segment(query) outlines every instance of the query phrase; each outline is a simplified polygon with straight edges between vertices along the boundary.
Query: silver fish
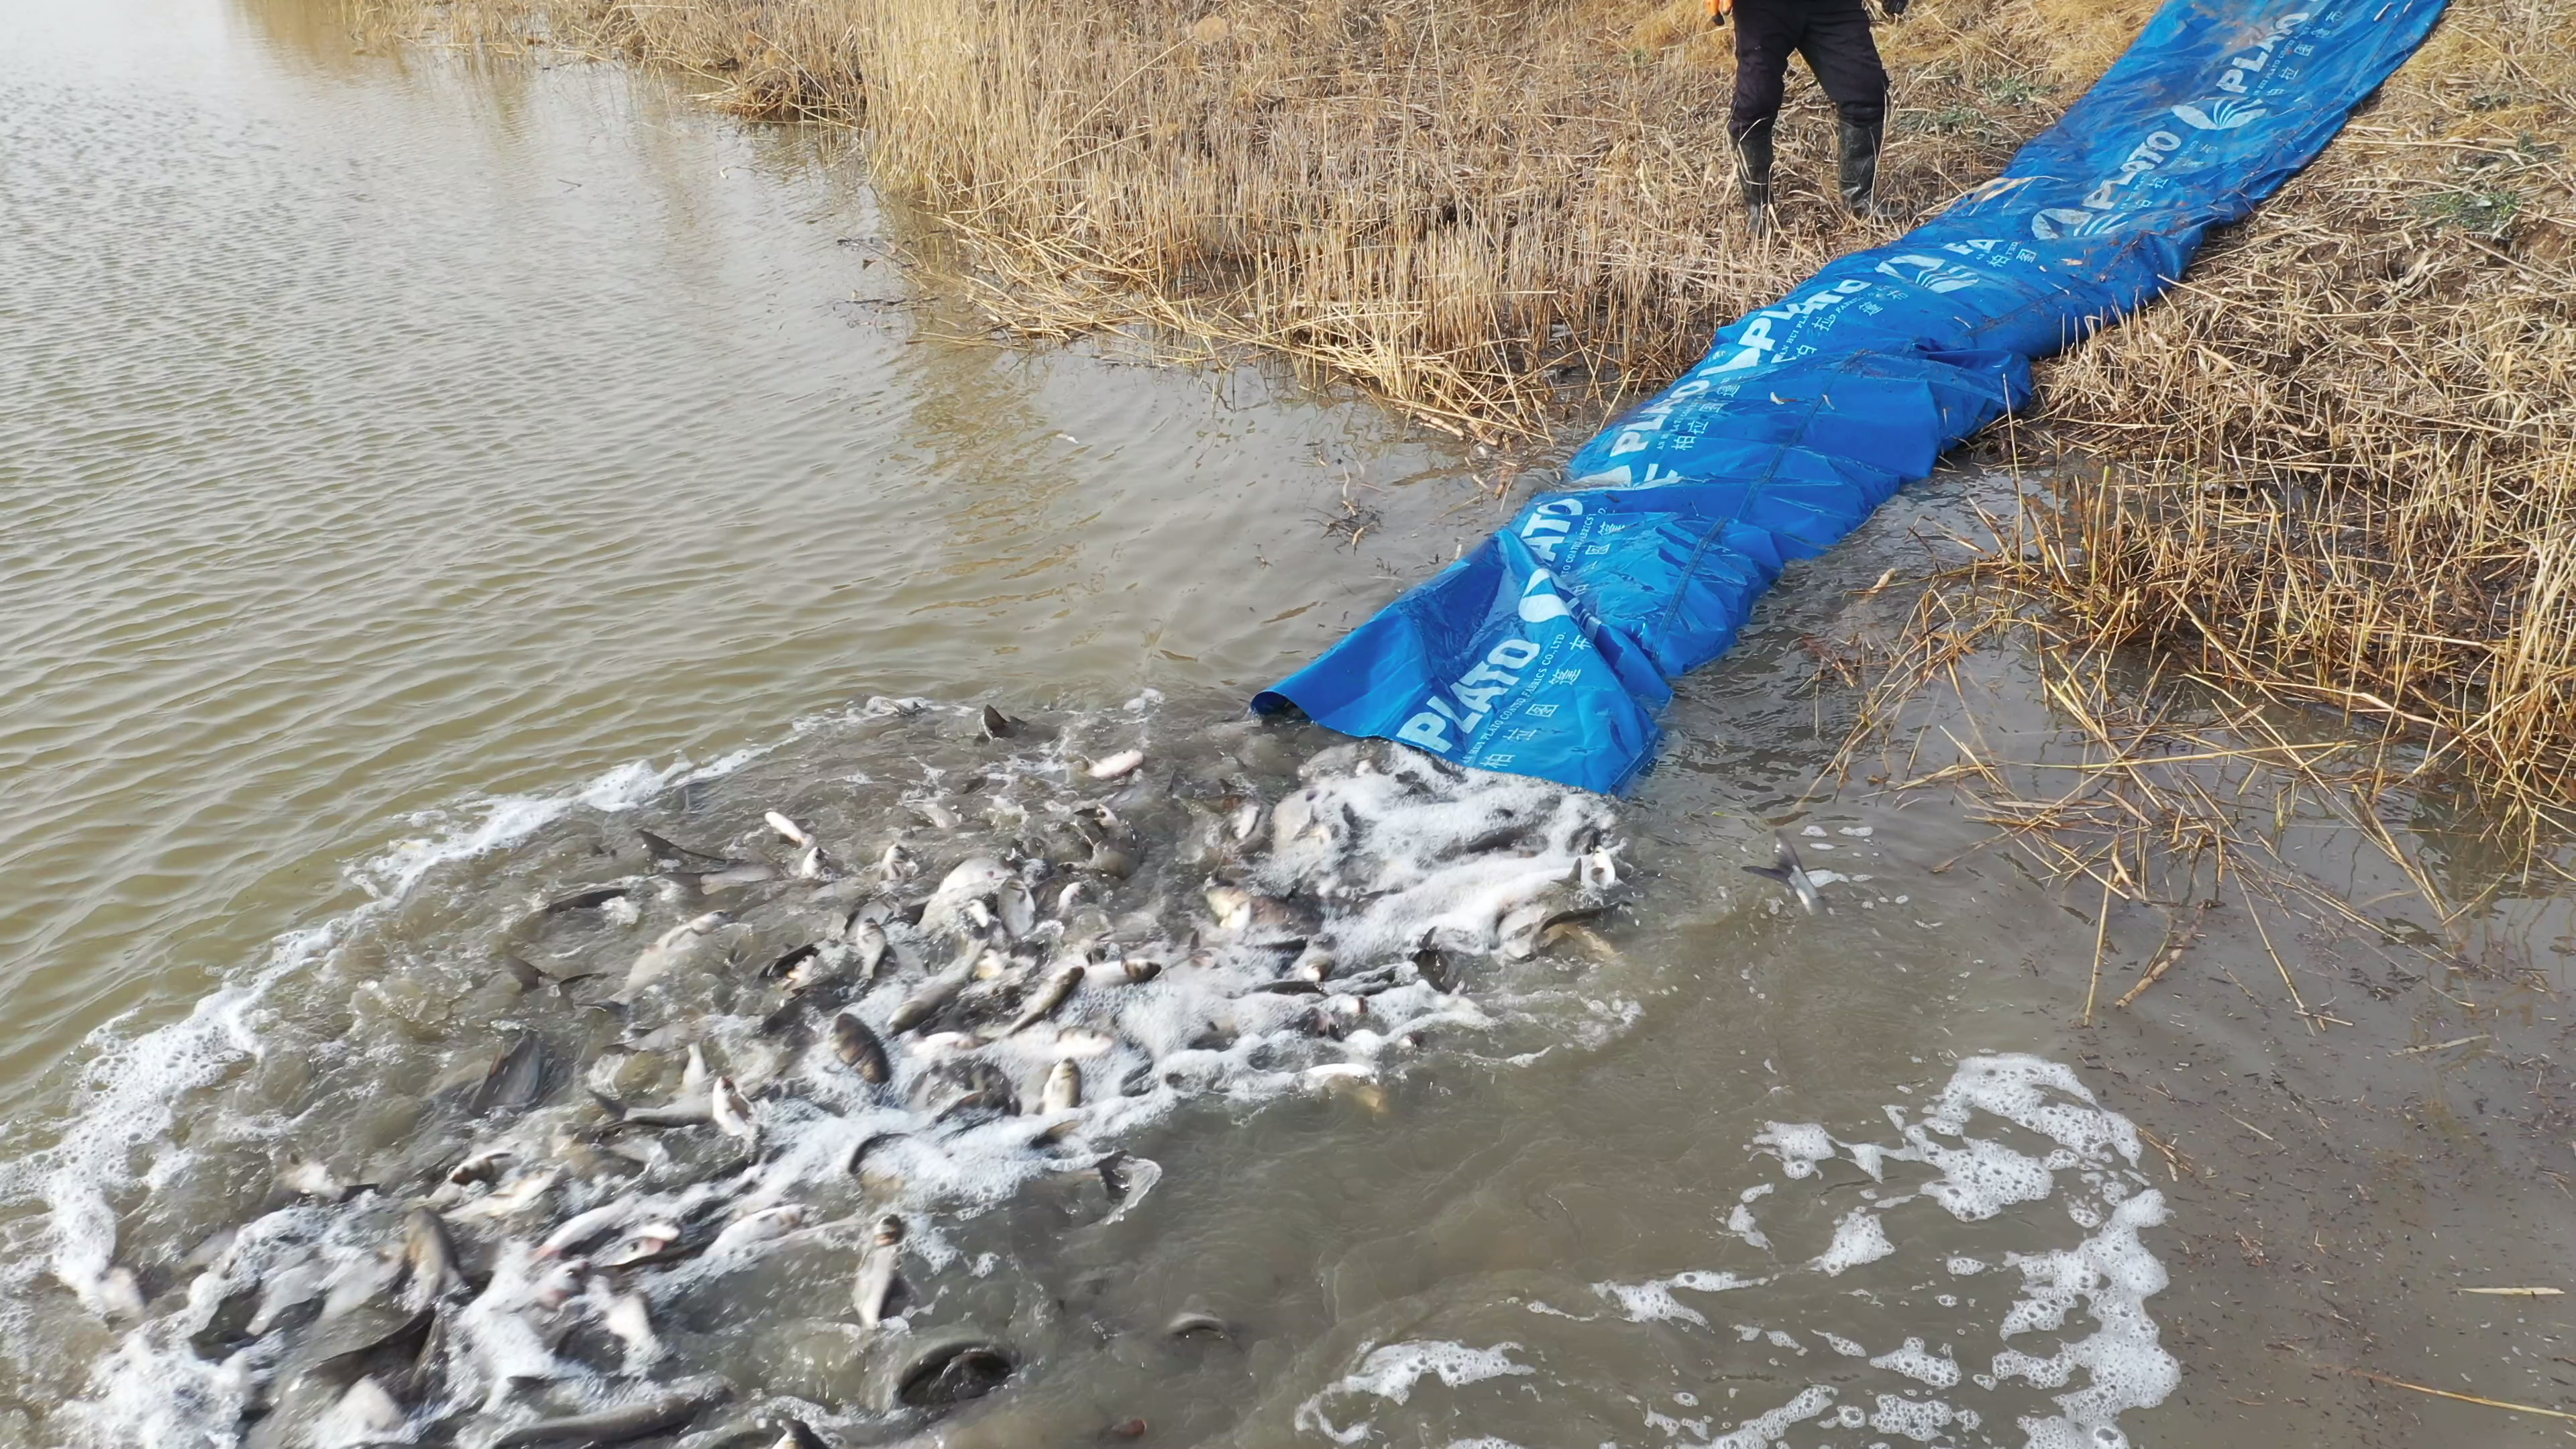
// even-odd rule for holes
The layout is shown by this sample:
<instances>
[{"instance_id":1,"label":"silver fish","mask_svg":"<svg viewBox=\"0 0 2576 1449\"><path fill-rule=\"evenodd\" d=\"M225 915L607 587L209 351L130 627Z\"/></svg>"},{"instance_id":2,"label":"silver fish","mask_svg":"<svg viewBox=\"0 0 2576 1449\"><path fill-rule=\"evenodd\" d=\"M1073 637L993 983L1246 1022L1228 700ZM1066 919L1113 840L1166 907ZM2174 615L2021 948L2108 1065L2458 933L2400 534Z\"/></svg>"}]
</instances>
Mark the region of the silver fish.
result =
<instances>
[{"instance_id":1,"label":"silver fish","mask_svg":"<svg viewBox=\"0 0 2576 1449\"><path fill-rule=\"evenodd\" d=\"M1789 887L1809 914L1820 912L1820 893L1786 836L1775 832L1776 863L1770 866L1743 866L1746 872L1778 881Z\"/></svg>"},{"instance_id":2,"label":"silver fish","mask_svg":"<svg viewBox=\"0 0 2576 1449\"><path fill-rule=\"evenodd\" d=\"M722 1257L757 1244L773 1241L804 1225L807 1214L805 1207L792 1203L765 1208L746 1215L729 1224L715 1237L708 1250L710 1257Z\"/></svg>"},{"instance_id":3,"label":"silver fish","mask_svg":"<svg viewBox=\"0 0 2576 1449\"><path fill-rule=\"evenodd\" d=\"M1067 1111L1080 1107L1082 1099L1082 1078L1078 1066L1070 1059L1058 1061L1050 1070L1042 1087L1041 1110L1048 1113Z\"/></svg>"},{"instance_id":4,"label":"silver fish","mask_svg":"<svg viewBox=\"0 0 2576 1449\"><path fill-rule=\"evenodd\" d=\"M547 1169L524 1176L481 1197L449 1210L449 1216L470 1221L499 1219L517 1215L538 1205L551 1192L561 1176L559 1171Z\"/></svg>"},{"instance_id":5,"label":"silver fish","mask_svg":"<svg viewBox=\"0 0 2576 1449\"><path fill-rule=\"evenodd\" d=\"M610 1297L600 1315L601 1324L626 1347L626 1370L630 1375L662 1355L662 1346L651 1324L648 1303L640 1293L628 1292Z\"/></svg>"},{"instance_id":6,"label":"silver fish","mask_svg":"<svg viewBox=\"0 0 2576 1449\"><path fill-rule=\"evenodd\" d=\"M646 1222L627 1230L614 1246L600 1251L592 1261L598 1268L611 1269L632 1266L660 1259L685 1236L682 1227L674 1222Z\"/></svg>"},{"instance_id":7,"label":"silver fish","mask_svg":"<svg viewBox=\"0 0 2576 1449\"><path fill-rule=\"evenodd\" d=\"M901 1218L889 1214L877 1221L872 1244L863 1256L853 1287L853 1301L861 1326L876 1327L895 1309L902 1287L899 1270L900 1246L905 1230Z\"/></svg>"},{"instance_id":8,"label":"silver fish","mask_svg":"<svg viewBox=\"0 0 2576 1449\"><path fill-rule=\"evenodd\" d=\"M1130 749L1089 762L1086 772L1090 779L1105 781L1118 779L1132 773L1144 763L1145 757L1143 751Z\"/></svg>"},{"instance_id":9,"label":"silver fish","mask_svg":"<svg viewBox=\"0 0 2576 1449\"><path fill-rule=\"evenodd\" d=\"M659 1106L634 1106L596 1090L592 1092L593 1099L618 1123L646 1127L674 1127L700 1125L715 1120L712 1090L693 1089L684 1083L682 1094Z\"/></svg>"},{"instance_id":10,"label":"silver fish","mask_svg":"<svg viewBox=\"0 0 2576 1449\"><path fill-rule=\"evenodd\" d=\"M455 1243L438 1214L426 1208L414 1208L405 1216L403 1232L404 1261L414 1281L432 1300L467 1286L458 1265Z\"/></svg>"},{"instance_id":11,"label":"silver fish","mask_svg":"<svg viewBox=\"0 0 2576 1449\"><path fill-rule=\"evenodd\" d=\"M1004 1032L1004 1036L1013 1035L1051 1016L1073 993L1087 976L1086 968L1079 962L1056 971L1031 999L1026 1007Z\"/></svg>"},{"instance_id":12,"label":"silver fish","mask_svg":"<svg viewBox=\"0 0 2576 1449\"><path fill-rule=\"evenodd\" d=\"M1004 885L994 893L993 900L1002 925L1015 940L1027 938L1035 927L1037 916L1036 902L1028 889L1016 880Z\"/></svg>"},{"instance_id":13,"label":"silver fish","mask_svg":"<svg viewBox=\"0 0 2576 1449\"><path fill-rule=\"evenodd\" d=\"M920 863L898 842L889 844L878 863L878 869L890 885L916 877L920 871Z\"/></svg>"},{"instance_id":14,"label":"silver fish","mask_svg":"<svg viewBox=\"0 0 2576 1449\"><path fill-rule=\"evenodd\" d=\"M1259 827L1264 808L1259 798L1246 798L1235 805L1227 820L1228 830L1233 841L1239 844L1248 842Z\"/></svg>"},{"instance_id":15,"label":"silver fish","mask_svg":"<svg viewBox=\"0 0 2576 1449\"><path fill-rule=\"evenodd\" d=\"M630 968L626 981L613 999L629 1003L644 989L682 964L708 934L730 923L733 918L726 912L713 910L671 928L640 954Z\"/></svg>"},{"instance_id":16,"label":"silver fish","mask_svg":"<svg viewBox=\"0 0 2576 1449\"><path fill-rule=\"evenodd\" d=\"M882 924L875 919L854 919L847 933L847 939L856 953L861 983L872 983L890 947L889 940Z\"/></svg>"},{"instance_id":17,"label":"silver fish","mask_svg":"<svg viewBox=\"0 0 2576 1449\"><path fill-rule=\"evenodd\" d=\"M710 1086L710 1116L720 1131L748 1142L757 1142L759 1131L751 1104L728 1077L718 1076Z\"/></svg>"},{"instance_id":18,"label":"silver fish","mask_svg":"<svg viewBox=\"0 0 2576 1449\"><path fill-rule=\"evenodd\" d=\"M497 1181L508 1163L514 1160L515 1154L504 1148L488 1147L472 1151L446 1174L446 1182L460 1187Z\"/></svg>"},{"instance_id":19,"label":"silver fish","mask_svg":"<svg viewBox=\"0 0 2576 1449\"><path fill-rule=\"evenodd\" d=\"M889 1031L898 1034L908 1031L928 1021L951 1002L974 978L975 967L983 952L972 951L962 957L960 963L938 977L932 978L899 1005L889 1020Z\"/></svg>"},{"instance_id":20,"label":"silver fish","mask_svg":"<svg viewBox=\"0 0 2576 1449\"><path fill-rule=\"evenodd\" d=\"M814 848L817 842L813 836L793 820L781 813L773 810L764 813L764 821L776 832L791 844L801 848Z\"/></svg>"},{"instance_id":21,"label":"silver fish","mask_svg":"<svg viewBox=\"0 0 2576 1449\"><path fill-rule=\"evenodd\" d=\"M534 1256L540 1260L558 1257L583 1244L600 1237L634 1217L637 1205L630 1199L621 1199L577 1214L561 1224L541 1242Z\"/></svg>"}]
</instances>

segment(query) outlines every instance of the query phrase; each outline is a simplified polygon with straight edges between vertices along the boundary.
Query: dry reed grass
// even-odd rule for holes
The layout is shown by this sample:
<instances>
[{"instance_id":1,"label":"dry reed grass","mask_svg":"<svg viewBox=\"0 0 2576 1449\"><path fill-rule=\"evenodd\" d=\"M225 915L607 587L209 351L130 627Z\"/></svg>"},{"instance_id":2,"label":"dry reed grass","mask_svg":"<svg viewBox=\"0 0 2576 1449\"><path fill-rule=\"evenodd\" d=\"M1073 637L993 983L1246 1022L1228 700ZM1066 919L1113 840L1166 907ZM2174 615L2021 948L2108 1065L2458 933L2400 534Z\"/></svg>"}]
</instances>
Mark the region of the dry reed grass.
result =
<instances>
[{"instance_id":1,"label":"dry reed grass","mask_svg":"<svg viewBox=\"0 0 2576 1449\"><path fill-rule=\"evenodd\" d=\"M2153 645L2225 688L2326 705L2428 741L2430 768L2457 758L2527 838L2566 828L2576 775L2576 171L2563 147L2576 133L2576 18L2540 0L2461 0L2430 45L2318 165L2199 265L2169 301L2045 371L2043 451L2082 449L2105 462L2062 484L2057 505L2015 525L2023 544L1992 553L1975 582L2054 599L2063 629L2085 648Z\"/></svg>"}]
</instances>

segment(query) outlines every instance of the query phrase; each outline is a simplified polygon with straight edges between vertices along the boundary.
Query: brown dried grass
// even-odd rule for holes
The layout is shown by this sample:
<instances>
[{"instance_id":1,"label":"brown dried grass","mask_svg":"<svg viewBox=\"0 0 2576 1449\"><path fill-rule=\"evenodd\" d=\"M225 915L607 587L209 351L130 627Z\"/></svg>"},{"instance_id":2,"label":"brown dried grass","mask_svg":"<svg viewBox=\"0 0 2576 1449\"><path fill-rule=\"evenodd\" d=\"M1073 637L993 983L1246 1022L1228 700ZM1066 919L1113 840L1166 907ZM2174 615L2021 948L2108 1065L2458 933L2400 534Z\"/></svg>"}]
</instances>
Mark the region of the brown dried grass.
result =
<instances>
[{"instance_id":1,"label":"brown dried grass","mask_svg":"<svg viewBox=\"0 0 2576 1449\"><path fill-rule=\"evenodd\" d=\"M2458 759L2525 832L2565 816L2576 777L2576 171L2563 147L2576 137L2576 20L2538 0L2464 0L2427 48L2321 162L2195 269L2179 294L2044 372L2044 450L2082 449L2104 462L2059 489L2060 504L2018 524L2026 545L1994 552L1976 581L2047 597L2085 647L2153 645L2217 684L2340 709L2430 742L2428 766Z\"/></svg>"}]
</instances>

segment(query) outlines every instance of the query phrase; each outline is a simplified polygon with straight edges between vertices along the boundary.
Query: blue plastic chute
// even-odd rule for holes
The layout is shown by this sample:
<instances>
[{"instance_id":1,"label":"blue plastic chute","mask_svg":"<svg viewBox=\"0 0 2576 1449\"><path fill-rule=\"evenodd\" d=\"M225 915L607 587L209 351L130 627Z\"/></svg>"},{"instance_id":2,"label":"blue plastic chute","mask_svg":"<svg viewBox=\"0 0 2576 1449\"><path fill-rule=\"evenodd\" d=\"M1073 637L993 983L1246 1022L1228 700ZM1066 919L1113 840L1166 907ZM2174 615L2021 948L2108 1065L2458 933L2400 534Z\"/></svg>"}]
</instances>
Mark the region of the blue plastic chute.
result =
<instances>
[{"instance_id":1,"label":"blue plastic chute","mask_svg":"<svg viewBox=\"0 0 2576 1449\"><path fill-rule=\"evenodd\" d=\"M1336 731L1400 740L1464 764L1604 791L1622 790L1651 759L1674 678L1721 655L1787 562L1831 547L1905 483L1927 476L1943 452L2031 398L2031 365L2138 308L2174 284L2211 227L2241 219L2326 146L2354 108L2417 48L2439 18L2445 0L2172 0L2096 86L1994 180L1894 243L1837 258L1789 296L1724 328L1699 366L1595 437L1568 463L1566 487L1534 498L1503 531L1369 620L1310 665L1253 700L1263 712L1295 706Z\"/></svg>"}]
</instances>

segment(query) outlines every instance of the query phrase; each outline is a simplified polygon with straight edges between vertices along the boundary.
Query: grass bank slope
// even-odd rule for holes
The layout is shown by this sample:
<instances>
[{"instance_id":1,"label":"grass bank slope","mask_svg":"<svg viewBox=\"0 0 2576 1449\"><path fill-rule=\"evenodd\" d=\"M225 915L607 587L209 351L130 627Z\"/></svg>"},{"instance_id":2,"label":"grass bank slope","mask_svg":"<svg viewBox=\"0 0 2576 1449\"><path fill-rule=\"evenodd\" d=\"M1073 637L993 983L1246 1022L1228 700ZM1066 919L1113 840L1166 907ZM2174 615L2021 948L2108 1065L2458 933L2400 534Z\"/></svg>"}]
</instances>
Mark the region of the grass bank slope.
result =
<instances>
[{"instance_id":1,"label":"grass bank slope","mask_svg":"<svg viewBox=\"0 0 2576 1449\"><path fill-rule=\"evenodd\" d=\"M1693 0L1062 0L1042 6L899 0L372 0L394 24L507 44L535 37L697 72L713 103L749 117L858 125L875 183L949 224L995 326L1035 337L1132 327L1280 353L1452 430L1530 435L1596 418L1611 397L1660 384L1697 358L1714 326L1785 291L1831 255L1894 233L1843 218L1827 198L1831 113L1796 69L1782 166L1792 185L1779 236L1757 240L1740 225L1723 128L1732 56ZM2047 447L2073 445L2107 462L1985 578L2042 591L2090 643L2166 645L2229 684L2355 710L2417 732L2528 803L2556 803L2576 777L2576 182L2563 147L2576 137L2576 13L2552 0L2455 0L2449 20L2326 157L2196 267L2184 292L2043 371ZM1926 211L1989 175L2119 54L2153 8L2147 0L1923 0L1881 35L1896 85L1889 190Z\"/></svg>"}]
</instances>

